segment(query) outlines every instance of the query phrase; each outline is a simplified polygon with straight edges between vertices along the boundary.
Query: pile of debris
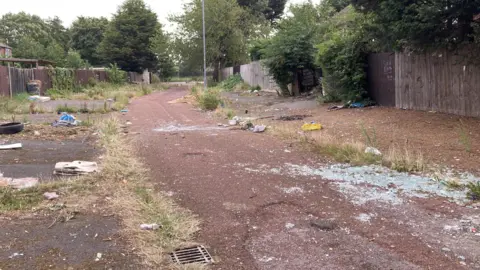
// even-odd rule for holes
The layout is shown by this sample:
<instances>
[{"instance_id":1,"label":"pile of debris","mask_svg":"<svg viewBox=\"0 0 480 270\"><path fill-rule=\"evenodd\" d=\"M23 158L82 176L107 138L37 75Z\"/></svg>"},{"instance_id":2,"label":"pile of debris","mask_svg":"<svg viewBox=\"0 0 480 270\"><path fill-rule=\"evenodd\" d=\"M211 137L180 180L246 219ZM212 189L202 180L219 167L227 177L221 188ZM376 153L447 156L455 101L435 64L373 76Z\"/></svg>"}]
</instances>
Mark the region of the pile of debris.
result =
<instances>
[{"instance_id":1,"label":"pile of debris","mask_svg":"<svg viewBox=\"0 0 480 270\"><path fill-rule=\"evenodd\" d=\"M96 162L78 161L74 161L72 162L60 162L55 165L54 174L54 175L65 176L71 176L84 175L97 172L100 171Z\"/></svg>"},{"instance_id":2,"label":"pile of debris","mask_svg":"<svg viewBox=\"0 0 480 270\"><path fill-rule=\"evenodd\" d=\"M236 116L229 120L229 126L231 126L233 130L234 129L238 128L239 125L241 127L238 129L251 131L254 133L261 133L265 131L267 126L263 125L254 125L250 120L250 119L247 120L243 119L243 121L240 117Z\"/></svg>"}]
</instances>

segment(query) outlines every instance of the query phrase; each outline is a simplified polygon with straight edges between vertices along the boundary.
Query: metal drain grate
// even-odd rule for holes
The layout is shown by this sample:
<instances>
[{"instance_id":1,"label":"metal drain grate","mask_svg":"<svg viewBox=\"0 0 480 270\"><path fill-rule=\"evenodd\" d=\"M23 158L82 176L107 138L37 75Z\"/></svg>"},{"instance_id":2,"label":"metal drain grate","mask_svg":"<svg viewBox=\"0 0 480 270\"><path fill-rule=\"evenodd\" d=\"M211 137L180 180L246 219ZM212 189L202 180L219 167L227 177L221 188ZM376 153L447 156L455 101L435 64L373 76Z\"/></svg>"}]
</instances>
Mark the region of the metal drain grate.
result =
<instances>
[{"instance_id":1,"label":"metal drain grate","mask_svg":"<svg viewBox=\"0 0 480 270\"><path fill-rule=\"evenodd\" d=\"M177 250L170 254L171 258L172 259L174 263L183 264L199 263L203 263L208 264L213 263L213 259L207 250L204 246L196 246L194 247L181 249Z\"/></svg>"}]
</instances>

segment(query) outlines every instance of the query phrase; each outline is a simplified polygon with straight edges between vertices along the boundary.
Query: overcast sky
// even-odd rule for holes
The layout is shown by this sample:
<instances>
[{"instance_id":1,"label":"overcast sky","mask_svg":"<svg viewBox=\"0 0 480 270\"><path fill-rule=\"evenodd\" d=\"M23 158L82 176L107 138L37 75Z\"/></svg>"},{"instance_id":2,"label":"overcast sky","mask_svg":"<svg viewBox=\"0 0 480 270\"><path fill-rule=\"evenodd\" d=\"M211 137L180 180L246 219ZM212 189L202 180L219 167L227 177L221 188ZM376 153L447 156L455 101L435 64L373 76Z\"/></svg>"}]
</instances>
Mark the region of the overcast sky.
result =
<instances>
[{"instance_id":1,"label":"overcast sky","mask_svg":"<svg viewBox=\"0 0 480 270\"><path fill-rule=\"evenodd\" d=\"M23 11L28 13L37 15L43 18L47 18L57 16L64 22L65 26L69 26L78 16L82 16L101 17L99 16L111 17L111 14L115 13L117 8L124 0L13 0L4 5L0 9L0 15L11 12L15 13ZM185 0L144 0L158 15L160 21L170 29L167 19L168 15L181 12L182 4ZM289 3L300 3L308 0L289 0ZM321 0L314 0L315 3Z\"/></svg>"}]
</instances>

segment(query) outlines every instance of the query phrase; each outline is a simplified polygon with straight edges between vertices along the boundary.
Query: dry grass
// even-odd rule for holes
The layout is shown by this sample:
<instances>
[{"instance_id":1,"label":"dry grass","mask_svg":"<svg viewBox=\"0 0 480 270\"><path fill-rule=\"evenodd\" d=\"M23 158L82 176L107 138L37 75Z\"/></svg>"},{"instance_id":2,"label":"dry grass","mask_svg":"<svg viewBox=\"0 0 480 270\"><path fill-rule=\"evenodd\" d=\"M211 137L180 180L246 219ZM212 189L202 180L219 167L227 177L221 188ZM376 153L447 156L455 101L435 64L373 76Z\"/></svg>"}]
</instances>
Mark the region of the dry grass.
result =
<instances>
[{"instance_id":1,"label":"dry grass","mask_svg":"<svg viewBox=\"0 0 480 270\"><path fill-rule=\"evenodd\" d=\"M392 146L387 155L379 156L364 152L368 144L357 141L350 141L337 137L333 136L321 131L307 132L302 132L296 127L286 124L277 124L267 130L272 134L286 140L299 142L302 145L315 152L327 156L332 157L336 162L349 163L354 165L377 164L386 166L401 172L417 172L426 170L426 163L421 153L413 151L406 144L404 149Z\"/></svg>"},{"instance_id":2,"label":"dry grass","mask_svg":"<svg viewBox=\"0 0 480 270\"><path fill-rule=\"evenodd\" d=\"M199 230L199 222L192 213L179 207L171 200L163 196L153 187L148 178L148 173L142 163L138 161L131 146L119 131L119 122L114 119L108 119L101 124L100 133L101 141L106 151L104 159L102 172L98 177L103 180L102 187L105 192L113 192L111 202L111 208L120 216L124 226L123 234L145 260L146 266L157 267L161 265L166 265L165 253L180 247L192 244L193 235ZM161 224L162 228L153 232L140 230L139 226L143 223L154 223Z\"/></svg>"}]
</instances>

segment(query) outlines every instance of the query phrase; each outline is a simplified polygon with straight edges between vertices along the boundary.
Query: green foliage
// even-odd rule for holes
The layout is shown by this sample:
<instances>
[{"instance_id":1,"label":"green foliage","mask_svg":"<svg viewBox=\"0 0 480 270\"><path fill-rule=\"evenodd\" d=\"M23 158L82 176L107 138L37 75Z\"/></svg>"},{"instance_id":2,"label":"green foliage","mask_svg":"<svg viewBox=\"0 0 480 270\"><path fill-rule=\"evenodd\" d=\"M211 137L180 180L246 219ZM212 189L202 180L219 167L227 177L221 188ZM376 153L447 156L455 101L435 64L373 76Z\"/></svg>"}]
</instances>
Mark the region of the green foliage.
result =
<instances>
[{"instance_id":1,"label":"green foliage","mask_svg":"<svg viewBox=\"0 0 480 270\"><path fill-rule=\"evenodd\" d=\"M249 37L251 37L256 29L253 24L253 18L249 13L237 4L236 0L205 0L205 17L207 26L206 30L207 66L214 67L214 80L218 82L220 69L227 65L233 65L240 64L247 61L248 57L247 53L247 42ZM203 61L202 30L202 1L198 0L192 0L184 5L184 13L178 16L171 17L171 20L178 24L178 29L177 38L175 42L176 53L181 56L181 64L188 67L191 70L201 70Z\"/></svg>"},{"instance_id":2,"label":"green foliage","mask_svg":"<svg viewBox=\"0 0 480 270\"><path fill-rule=\"evenodd\" d=\"M37 16L21 12L16 14L8 13L4 15L0 18L0 40L8 41L8 43L13 49L13 56L20 58L29 58L50 60L62 65L68 43L68 33L63 26L61 21L56 17L48 20L44 20Z\"/></svg>"},{"instance_id":3,"label":"green foliage","mask_svg":"<svg viewBox=\"0 0 480 270\"><path fill-rule=\"evenodd\" d=\"M249 49L250 58L252 61L256 61L260 60L265 59L265 50L270 44L270 40L268 39L260 39L252 42Z\"/></svg>"},{"instance_id":4,"label":"green foliage","mask_svg":"<svg viewBox=\"0 0 480 270\"><path fill-rule=\"evenodd\" d=\"M472 149L472 146L471 137L465 124L460 119L459 132L459 140L460 142L464 148L465 152L470 153L471 153Z\"/></svg>"},{"instance_id":5,"label":"green foliage","mask_svg":"<svg viewBox=\"0 0 480 270\"><path fill-rule=\"evenodd\" d=\"M476 183L471 182L466 185L466 186L468 190L467 195L468 198L474 201L476 201L480 200L480 182L476 182Z\"/></svg>"},{"instance_id":6,"label":"green foliage","mask_svg":"<svg viewBox=\"0 0 480 270\"><path fill-rule=\"evenodd\" d=\"M267 1L257 0L237 0L239 5L248 9L256 16L261 16L272 23L281 18L284 12L287 0L271 0Z\"/></svg>"},{"instance_id":7,"label":"green foliage","mask_svg":"<svg viewBox=\"0 0 480 270\"><path fill-rule=\"evenodd\" d=\"M76 88L75 84L74 71L70 69L60 68L53 68L48 70L48 73L51 79L52 83L52 88L61 93L69 93L73 92Z\"/></svg>"},{"instance_id":8,"label":"green foliage","mask_svg":"<svg viewBox=\"0 0 480 270\"><path fill-rule=\"evenodd\" d=\"M121 70L120 69L117 65L118 64L112 64L109 66L111 67L106 69L108 80L109 82L113 84L120 85L126 83L127 75L125 71Z\"/></svg>"},{"instance_id":9,"label":"green foliage","mask_svg":"<svg viewBox=\"0 0 480 270\"><path fill-rule=\"evenodd\" d=\"M366 65L368 48L363 25L367 24L368 18L349 7L336 15L329 22L328 30L322 39L325 40L318 45L317 62L322 68L324 74L323 87L325 94L333 100L351 101L353 102L365 99L367 94L366 90L367 78L365 70Z\"/></svg>"},{"instance_id":10,"label":"green foliage","mask_svg":"<svg viewBox=\"0 0 480 270\"><path fill-rule=\"evenodd\" d=\"M221 82L220 87L226 91L233 91L235 87L239 84L243 83L243 80L240 74L236 74L230 76L225 80Z\"/></svg>"},{"instance_id":11,"label":"green foliage","mask_svg":"<svg viewBox=\"0 0 480 270\"><path fill-rule=\"evenodd\" d=\"M106 29L108 24L108 19L102 17L98 18L90 17L86 17L80 16L73 22L70 29L71 37L71 45L74 50L78 51L82 59L84 59L94 66L98 66L105 63L101 57L99 53L99 46L103 38Z\"/></svg>"},{"instance_id":12,"label":"green foliage","mask_svg":"<svg viewBox=\"0 0 480 270\"><path fill-rule=\"evenodd\" d=\"M100 45L100 51L105 60L110 63L116 63L124 71L142 72L146 69L151 69L156 68L157 60L151 47L152 41L156 34L159 25L156 14L148 8L143 0L126 0L120 7L105 31L104 38Z\"/></svg>"},{"instance_id":13,"label":"green foliage","mask_svg":"<svg viewBox=\"0 0 480 270\"><path fill-rule=\"evenodd\" d=\"M372 128L372 132L370 135L370 133L365 127L363 123L359 126L361 127L362 135L364 136L365 140L365 145L371 147L377 147L377 141L376 132L375 128Z\"/></svg>"},{"instance_id":14,"label":"green foliage","mask_svg":"<svg viewBox=\"0 0 480 270\"><path fill-rule=\"evenodd\" d=\"M79 69L87 67L87 62L86 62L82 59L80 55L77 51L69 50L66 57L64 64L65 69L66 68Z\"/></svg>"},{"instance_id":15,"label":"green foliage","mask_svg":"<svg viewBox=\"0 0 480 270\"><path fill-rule=\"evenodd\" d=\"M266 47L266 48L260 51L271 74L281 89L284 94L290 94L287 88L288 84L296 84L296 77L299 70L304 69L309 69L313 70L316 68L315 61L316 50L315 45L317 38L317 30L319 16L315 7L311 2L303 4L292 5L290 9L293 16L281 21L278 26L279 30Z\"/></svg>"},{"instance_id":16,"label":"green foliage","mask_svg":"<svg viewBox=\"0 0 480 270\"><path fill-rule=\"evenodd\" d=\"M203 110L215 110L220 105L221 101L221 100L218 93L214 91L209 89L198 96L198 102L200 106Z\"/></svg>"},{"instance_id":17,"label":"green foliage","mask_svg":"<svg viewBox=\"0 0 480 270\"><path fill-rule=\"evenodd\" d=\"M155 54L158 60L158 65L157 63L156 69L162 81L169 81L171 77L175 75L176 71L175 66L172 55L173 55L173 45L169 38L163 31L161 26L159 25L155 36L152 41L152 50Z\"/></svg>"},{"instance_id":18,"label":"green foliage","mask_svg":"<svg viewBox=\"0 0 480 270\"><path fill-rule=\"evenodd\" d=\"M356 0L352 1L359 12L372 13L375 18L375 23L369 26L369 32L374 33L375 42L385 50L397 49L418 50L423 50L430 47L439 48L449 47L452 48L460 44L472 42L472 34L474 33L473 22L474 16L480 13L480 3L478 0L468 1L447 1L439 0L425 1L369 0Z\"/></svg>"}]
</instances>

